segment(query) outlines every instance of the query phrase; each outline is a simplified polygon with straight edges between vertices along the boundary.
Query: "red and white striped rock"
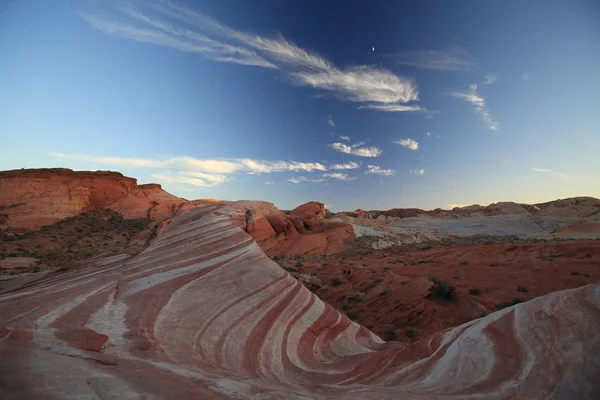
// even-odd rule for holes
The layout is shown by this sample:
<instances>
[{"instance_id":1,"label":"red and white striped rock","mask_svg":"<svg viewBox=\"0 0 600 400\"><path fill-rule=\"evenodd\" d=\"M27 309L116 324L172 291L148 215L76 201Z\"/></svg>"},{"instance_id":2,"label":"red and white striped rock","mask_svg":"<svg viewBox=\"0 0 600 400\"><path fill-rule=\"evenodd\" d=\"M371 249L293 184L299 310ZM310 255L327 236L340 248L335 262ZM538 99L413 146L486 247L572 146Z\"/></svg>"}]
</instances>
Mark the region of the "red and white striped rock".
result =
<instances>
[{"instance_id":1,"label":"red and white striped rock","mask_svg":"<svg viewBox=\"0 0 600 400\"><path fill-rule=\"evenodd\" d=\"M29 399L97 398L102 399L193 399L216 398L289 399L507 399L600 399L600 333L600 285L596 284L561 292L556 292L492 314L411 344L386 343L320 300L263 253L253 239L219 211L220 204L195 209L172 220L146 250L130 260L118 255L86 270L47 274L40 280L0 296L0 398Z\"/></svg>"}]
</instances>

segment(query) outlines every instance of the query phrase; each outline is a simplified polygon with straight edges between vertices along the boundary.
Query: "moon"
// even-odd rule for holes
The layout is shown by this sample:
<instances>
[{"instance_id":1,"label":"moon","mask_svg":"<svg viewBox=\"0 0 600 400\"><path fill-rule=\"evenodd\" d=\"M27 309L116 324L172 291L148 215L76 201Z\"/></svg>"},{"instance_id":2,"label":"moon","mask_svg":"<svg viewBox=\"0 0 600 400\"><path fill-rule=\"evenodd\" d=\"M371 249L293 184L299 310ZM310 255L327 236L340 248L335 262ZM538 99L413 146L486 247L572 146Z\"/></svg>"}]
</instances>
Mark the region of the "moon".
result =
<instances>
[{"instance_id":1,"label":"moon","mask_svg":"<svg viewBox=\"0 0 600 400\"><path fill-rule=\"evenodd\" d=\"M376 51L375 50L375 47L372 47L372 52Z\"/></svg>"}]
</instances>

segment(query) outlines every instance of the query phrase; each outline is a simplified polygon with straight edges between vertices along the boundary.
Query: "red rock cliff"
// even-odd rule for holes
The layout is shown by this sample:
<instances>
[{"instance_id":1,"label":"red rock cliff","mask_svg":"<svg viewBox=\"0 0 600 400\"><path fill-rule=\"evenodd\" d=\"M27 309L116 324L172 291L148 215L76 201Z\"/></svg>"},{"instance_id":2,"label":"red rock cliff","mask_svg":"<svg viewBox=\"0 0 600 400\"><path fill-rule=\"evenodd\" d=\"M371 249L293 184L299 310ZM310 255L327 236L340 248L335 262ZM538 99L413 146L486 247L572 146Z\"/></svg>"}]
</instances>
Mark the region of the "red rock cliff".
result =
<instances>
[{"instance_id":1,"label":"red rock cliff","mask_svg":"<svg viewBox=\"0 0 600 400\"><path fill-rule=\"evenodd\" d=\"M99 208L111 208L122 213L127 218L135 218L146 217L154 219L164 218L172 213L184 200L170 194L161 189L160 185L137 185L137 179L126 177L117 172L107 171L73 171L69 169L56 168L54 169L29 169L6 171L0 171L0 228L14 227L32 229L51 224L66 218Z\"/></svg>"}]
</instances>

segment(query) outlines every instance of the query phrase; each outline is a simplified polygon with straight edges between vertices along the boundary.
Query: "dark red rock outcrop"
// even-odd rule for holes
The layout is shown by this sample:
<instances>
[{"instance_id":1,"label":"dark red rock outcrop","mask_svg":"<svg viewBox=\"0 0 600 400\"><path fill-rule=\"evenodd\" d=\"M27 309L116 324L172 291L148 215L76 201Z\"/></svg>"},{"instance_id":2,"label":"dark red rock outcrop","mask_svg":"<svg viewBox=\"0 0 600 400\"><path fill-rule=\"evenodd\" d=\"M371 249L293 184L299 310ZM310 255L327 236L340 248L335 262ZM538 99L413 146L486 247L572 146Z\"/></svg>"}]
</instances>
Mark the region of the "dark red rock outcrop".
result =
<instances>
[{"instance_id":1,"label":"dark red rock outcrop","mask_svg":"<svg viewBox=\"0 0 600 400\"><path fill-rule=\"evenodd\" d=\"M33 229L52 224L60 220L100 208L111 208L121 213L127 218L139 218L162 219L172 214L184 200L165 192L158 184L138 185L136 179L125 177L118 172L104 171L77 171L58 168L54 169L30 169L7 171L0 171L0 227L8 227Z\"/></svg>"}]
</instances>

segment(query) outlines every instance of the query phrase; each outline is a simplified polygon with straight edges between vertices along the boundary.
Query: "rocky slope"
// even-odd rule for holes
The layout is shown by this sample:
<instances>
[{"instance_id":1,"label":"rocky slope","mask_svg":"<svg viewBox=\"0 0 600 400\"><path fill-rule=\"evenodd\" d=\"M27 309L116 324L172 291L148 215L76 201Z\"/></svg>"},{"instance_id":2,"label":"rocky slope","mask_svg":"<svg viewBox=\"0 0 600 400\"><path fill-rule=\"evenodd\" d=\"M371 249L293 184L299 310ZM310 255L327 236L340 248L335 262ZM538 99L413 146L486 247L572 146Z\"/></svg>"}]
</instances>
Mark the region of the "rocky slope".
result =
<instances>
[{"instance_id":1,"label":"rocky slope","mask_svg":"<svg viewBox=\"0 0 600 400\"><path fill-rule=\"evenodd\" d=\"M314 399L338 398L349 399L460 399L469 398L588 399L600 397L600 367L592 357L600 352L600 285L594 284L568 291L556 292L494 313L411 344L387 343L324 303L278 265L266 257L254 240L219 210L226 205L219 204L193 209L166 224L148 248L133 258L118 256L99 260L78 271L54 272L0 296L0 397L15 399L90 398L113 399L231 398Z\"/></svg>"},{"instance_id":2,"label":"rocky slope","mask_svg":"<svg viewBox=\"0 0 600 400\"><path fill-rule=\"evenodd\" d=\"M13 228L36 229L42 226L50 225L66 218L82 214L96 209L109 208L119 212L127 219L146 218L153 220L161 220L173 214L184 200L165 192L158 184L138 185L135 179L126 177L117 172L103 171L76 171L57 168L53 169L30 169L7 171L0 171L0 229Z\"/></svg>"},{"instance_id":3,"label":"rocky slope","mask_svg":"<svg viewBox=\"0 0 600 400\"><path fill-rule=\"evenodd\" d=\"M456 207L451 210L434 209L429 211L416 208L396 208L384 211L378 210L365 211L361 209L350 212L344 212L344 214L355 218L364 219L398 219L425 216L454 219L458 218L506 215L532 215L552 217L575 218L595 218L600 220L600 200L592 197L576 197L567 199L561 199L539 204L529 204L510 202L504 202L494 203L487 206L473 205L462 207Z\"/></svg>"}]
</instances>

